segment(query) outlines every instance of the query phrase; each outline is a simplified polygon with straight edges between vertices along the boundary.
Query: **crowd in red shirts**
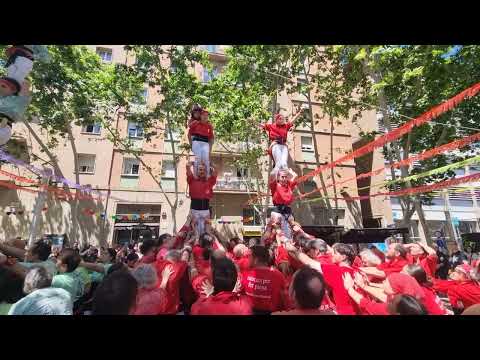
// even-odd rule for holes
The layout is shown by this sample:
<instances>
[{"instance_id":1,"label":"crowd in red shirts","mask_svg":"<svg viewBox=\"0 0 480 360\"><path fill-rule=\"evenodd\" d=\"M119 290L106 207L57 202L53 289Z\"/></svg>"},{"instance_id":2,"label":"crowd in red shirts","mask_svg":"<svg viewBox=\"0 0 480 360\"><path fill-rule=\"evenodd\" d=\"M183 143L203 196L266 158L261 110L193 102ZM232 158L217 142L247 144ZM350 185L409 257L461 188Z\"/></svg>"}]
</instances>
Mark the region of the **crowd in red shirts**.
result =
<instances>
[{"instance_id":1,"label":"crowd in red shirts","mask_svg":"<svg viewBox=\"0 0 480 360\"><path fill-rule=\"evenodd\" d=\"M373 246L359 247L341 243L328 244L305 233L299 224L292 221L293 237L289 240L284 234L275 216L271 217L262 238L255 243L246 244L239 238L226 239L207 222L205 233L199 235L192 216L175 236L165 234L156 240L146 240L139 246L139 253L132 248L120 248L105 259L111 265L91 295L89 311L78 305L73 314L188 315L427 315L479 314L480 302L479 267L478 260L471 263L464 261L451 269L447 279L437 278L438 262L437 250L424 244L391 242L385 253ZM0 255L1 276L9 268L7 256ZM104 267L83 261L78 264L101 272ZM2 293L6 295L8 286L2 280ZM2 250L9 251L8 245L2 245Z\"/></svg>"}]
</instances>

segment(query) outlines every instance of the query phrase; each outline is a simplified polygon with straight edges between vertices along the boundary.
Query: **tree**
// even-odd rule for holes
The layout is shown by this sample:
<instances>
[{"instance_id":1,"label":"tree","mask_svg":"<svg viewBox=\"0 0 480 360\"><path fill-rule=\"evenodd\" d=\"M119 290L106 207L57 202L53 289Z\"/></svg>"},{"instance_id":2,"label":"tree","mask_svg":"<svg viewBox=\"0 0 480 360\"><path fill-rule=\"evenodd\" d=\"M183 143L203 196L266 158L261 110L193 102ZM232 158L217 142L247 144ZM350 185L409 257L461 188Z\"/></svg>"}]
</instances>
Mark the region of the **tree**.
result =
<instances>
[{"instance_id":1,"label":"tree","mask_svg":"<svg viewBox=\"0 0 480 360\"><path fill-rule=\"evenodd\" d=\"M121 145L124 151L132 154L136 157L158 186L171 210L173 223L173 231L176 232L177 223L176 214L179 199L178 184L178 164L182 156L188 156L189 147L184 145L178 154L174 141L174 133L183 134L189 110L202 91L202 85L196 77L194 72L195 64L207 64L207 54L194 45L153 45L149 46L139 45L128 45L124 48L135 56L136 61L131 67L132 71L139 75L143 82L156 89L161 98L157 103L141 112L134 112L126 111L127 119L134 120L143 127L146 134L147 141L151 141L151 137L156 135L156 130L161 129L168 132L168 136L175 165L174 200L172 201L162 186L161 179L162 171L155 172L151 165L145 163L142 159L142 151L135 148L134 144L125 139L121 139L120 134L107 125L114 142Z\"/></svg>"},{"instance_id":2,"label":"tree","mask_svg":"<svg viewBox=\"0 0 480 360\"><path fill-rule=\"evenodd\" d=\"M133 73L121 65L114 65L104 64L96 54L84 46L53 45L47 47L52 60L48 63L36 62L31 74L32 94L32 100L25 117L25 125L42 150L48 157L56 176L65 177L52 150L58 146L60 139L68 139L72 148L75 169L78 169L75 142L72 132L72 123L76 125L87 125L100 121L106 116L111 116L115 109L119 109L138 97L139 92L143 85ZM79 189L76 189L76 196L67 196L72 210L72 225L70 238L76 238L78 230L77 224L78 220ZM36 132L29 123L32 119L36 119L40 127L48 132L48 142L44 143L42 139ZM78 171L75 171L75 183L80 184ZM68 184L63 184L64 191L71 192Z\"/></svg>"},{"instance_id":3,"label":"tree","mask_svg":"<svg viewBox=\"0 0 480 360\"><path fill-rule=\"evenodd\" d=\"M392 46L340 46L335 49L336 56L341 59L348 76L361 80L363 91L358 100L368 103L374 104L380 109L384 125L387 131L399 126L468 87L479 80L478 65L478 47L472 46L462 47L456 54L451 54L453 46ZM385 156L390 163L405 159L413 154L442 144L472 132L461 126L471 126L473 120L464 115L477 119L478 114L471 110L478 107L478 99L472 99L462 104L456 109L425 125L415 128L407 135L385 147ZM430 193L419 196L405 196L401 198L403 217L402 224L409 225L413 213L417 211L427 242L431 241L422 206L432 198ZM392 169L391 174L393 179L439 167L451 161L458 161L458 155L448 154L421 162L419 166L412 169L401 167L399 176ZM452 171L412 182L403 182L402 187L410 187L442 180L453 176Z\"/></svg>"}]
</instances>

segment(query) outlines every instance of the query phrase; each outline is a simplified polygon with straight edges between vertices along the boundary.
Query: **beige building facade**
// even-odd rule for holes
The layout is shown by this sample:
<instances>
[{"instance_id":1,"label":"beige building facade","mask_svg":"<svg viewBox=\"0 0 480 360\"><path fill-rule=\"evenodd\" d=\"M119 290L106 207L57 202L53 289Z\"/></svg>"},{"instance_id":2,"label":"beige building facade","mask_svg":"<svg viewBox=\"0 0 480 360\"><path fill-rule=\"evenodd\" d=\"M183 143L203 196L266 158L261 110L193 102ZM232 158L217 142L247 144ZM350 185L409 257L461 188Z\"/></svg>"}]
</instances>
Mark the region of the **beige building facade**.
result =
<instances>
[{"instance_id":1,"label":"beige building facade","mask_svg":"<svg viewBox=\"0 0 480 360\"><path fill-rule=\"evenodd\" d=\"M159 177L164 193L144 166L131 155L125 154L108 139L106 130L98 126L81 127L73 126L80 184L89 185L95 190L93 199L68 202L48 196L36 230L37 234L63 234L82 243L113 244L142 239L147 233L154 236L173 231L173 218L178 230L185 222L190 207L185 170L188 155L180 156L179 161L174 161L171 143L175 146L176 154L180 153L181 137L174 133L173 139L165 138L165 129L158 129L151 142L145 142L142 128L120 117L117 127L122 136L130 138L144 153L141 160ZM261 221L247 202L256 194L255 174L266 183L268 175L268 156L263 157L259 169L237 168L233 162L245 144L221 144L217 142L211 158L219 173L211 205L215 220L214 225L228 236L257 236L261 230ZM333 160L342 157L359 142L359 133L376 126L376 112L366 112L355 124L349 119L341 119L341 124L336 124L331 136L329 119L323 118L319 104L313 104L313 111L321 117L313 130L307 126L297 126L289 135L289 165L299 175L307 174L321 164L330 162L330 148L333 148ZM0 187L0 240L17 236L28 237L38 194ZM389 200L376 198L365 204L355 201L338 200L338 210L331 201L340 225L350 228L362 228L365 217L378 220L379 226L386 226L392 223L392 213ZM304 202L298 201L292 206L296 220L305 225L329 225L328 212L323 201ZM41 146L23 124L14 124L14 144L27 150L28 156L19 151L18 156L28 157L32 165L40 167L49 156L41 152ZM62 174L67 179L76 182L74 155L70 141L66 139L50 151L55 155ZM105 62L129 62L121 45L91 45ZM288 115L295 106L307 104L302 97L280 94L277 105ZM337 181L356 176L356 161L349 161L335 168L334 175ZM224 46L210 45L205 47L219 70L225 63ZM337 196L349 196L358 196L356 180L337 188ZM35 179L36 175L22 168L3 163L1 169L14 174ZM299 190L304 193L322 185L320 179L315 177L300 186ZM154 89L145 89L147 104L158 101L159 96ZM371 167L383 166L383 156L377 150L372 156ZM44 143L48 143L48 133L33 123L32 128ZM202 81L208 81L212 75L197 66L195 70ZM24 184L0 173L0 180ZM329 170L322 174L326 185L331 182ZM24 213L8 214L10 208L22 209ZM382 173L371 182L382 182L386 177ZM172 203L177 203L177 209L171 208L166 198ZM314 141L317 143L318 163L316 159ZM333 197L333 188L329 187L328 196Z\"/></svg>"}]
</instances>

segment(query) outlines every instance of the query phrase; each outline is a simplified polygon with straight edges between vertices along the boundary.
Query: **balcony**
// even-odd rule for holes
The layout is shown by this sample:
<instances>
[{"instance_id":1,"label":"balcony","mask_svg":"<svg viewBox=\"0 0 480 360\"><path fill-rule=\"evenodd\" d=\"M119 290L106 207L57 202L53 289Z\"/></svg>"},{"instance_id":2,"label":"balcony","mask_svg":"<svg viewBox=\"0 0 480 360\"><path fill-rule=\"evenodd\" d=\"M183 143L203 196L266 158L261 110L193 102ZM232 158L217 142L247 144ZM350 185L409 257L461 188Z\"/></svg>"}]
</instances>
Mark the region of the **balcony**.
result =
<instances>
[{"instance_id":1,"label":"balcony","mask_svg":"<svg viewBox=\"0 0 480 360\"><path fill-rule=\"evenodd\" d=\"M255 192L254 183L250 179L234 177L225 177L221 178L218 178L215 186L213 190L216 192L225 192L246 193L251 193Z\"/></svg>"},{"instance_id":2,"label":"balcony","mask_svg":"<svg viewBox=\"0 0 480 360\"><path fill-rule=\"evenodd\" d=\"M227 154L234 155L242 153L246 151L247 149L247 143L243 142L233 143L215 142L212 151L213 155L218 154Z\"/></svg>"}]
</instances>

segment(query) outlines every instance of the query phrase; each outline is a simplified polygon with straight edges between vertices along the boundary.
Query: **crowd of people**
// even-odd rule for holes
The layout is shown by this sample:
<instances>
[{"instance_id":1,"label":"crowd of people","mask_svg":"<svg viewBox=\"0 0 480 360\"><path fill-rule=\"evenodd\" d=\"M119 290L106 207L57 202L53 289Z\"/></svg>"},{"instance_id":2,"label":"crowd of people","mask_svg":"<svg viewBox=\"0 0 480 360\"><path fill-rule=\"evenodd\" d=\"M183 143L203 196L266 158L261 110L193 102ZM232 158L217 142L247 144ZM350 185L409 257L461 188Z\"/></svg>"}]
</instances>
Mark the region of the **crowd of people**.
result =
<instances>
[{"instance_id":1,"label":"crowd of people","mask_svg":"<svg viewBox=\"0 0 480 360\"><path fill-rule=\"evenodd\" d=\"M80 250L77 245L52 252L52 246L45 240L38 241L30 248L19 238L0 243L0 314L8 315L210 315L427 315L480 314L480 260L469 262L455 249L448 259L446 277L443 263L438 262L440 249L421 243L403 244L390 239L385 254L373 245L357 246L340 243L329 246L325 241L306 234L299 224L294 223L291 240L285 236L280 223L281 217L271 216L262 238L247 244L239 238L225 239L207 220L204 233L199 234L193 215L189 217L185 225L174 236L167 234L135 244L100 249L90 246Z\"/></svg>"},{"instance_id":2,"label":"crowd of people","mask_svg":"<svg viewBox=\"0 0 480 360\"><path fill-rule=\"evenodd\" d=\"M300 113L295 114L289 122L278 113L273 124L265 124L261 127L268 133L271 144L268 152L274 160L274 168L268 180L274 207L261 238L246 243L238 237L226 239L212 226L210 201L217 174L210 160L214 137L213 128L208 119L208 112L197 105L192 110L188 133L195 161L187 164L186 169L191 205L186 224L175 234L164 234L154 239L147 239L140 243L100 249L90 246L80 249L77 244L61 249L42 239L28 247L21 238L0 243L0 314L17 315L176 315L418 315L480 314L480 260L469 261L457 247L450 258L443 247L416 242L405 244L389 238L385 253L376 247L336 243L330 246L323 240L306 233L292 215L293 189L297 186L296 175L287 165L287 133Z\"/></svg>"}]
</instances>

